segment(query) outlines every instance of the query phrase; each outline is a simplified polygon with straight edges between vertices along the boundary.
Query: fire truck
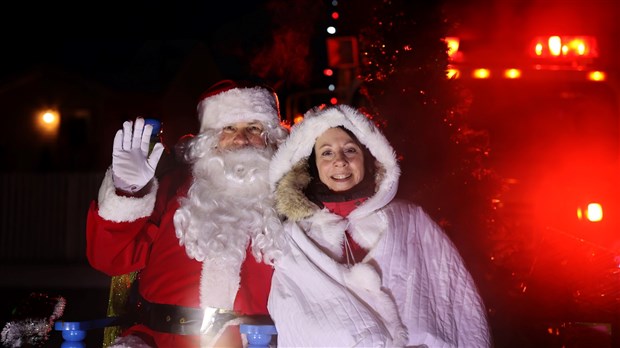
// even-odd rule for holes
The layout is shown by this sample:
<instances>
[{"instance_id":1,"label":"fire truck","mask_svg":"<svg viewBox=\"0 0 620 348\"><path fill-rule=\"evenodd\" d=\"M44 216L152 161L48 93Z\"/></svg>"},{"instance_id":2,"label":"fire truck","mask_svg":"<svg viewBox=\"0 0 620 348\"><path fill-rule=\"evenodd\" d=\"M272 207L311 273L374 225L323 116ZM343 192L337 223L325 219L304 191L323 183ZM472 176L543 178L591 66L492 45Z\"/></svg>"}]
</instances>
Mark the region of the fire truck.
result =
<instances>
[{"instance_id":1,"label":"fire truck","mask_svg":"<svg viewBox=\"0 0 620 348\"><path fill-rule=\"evenodd\" d=\"M612 50L614 31L607 20L610 13L616 13L613 2L535 1L526 3L493 1L489 7L460 7L456 12L463 20L445 40L450 58L447 76L458 82L468 106L467 117L471 127L489 132L489 164L501 177L505 188L495 200L499 221L504 232L497 244L505 247L490 258L511 272L518 309L513 313L528 321L526 330L539 332L536 343L551 347L581 347L578 340L589 340L589 346L604 347L619 346L620 292L620 102L617 67L612 64L618 57Z\"/></svg>"}]
</instances>

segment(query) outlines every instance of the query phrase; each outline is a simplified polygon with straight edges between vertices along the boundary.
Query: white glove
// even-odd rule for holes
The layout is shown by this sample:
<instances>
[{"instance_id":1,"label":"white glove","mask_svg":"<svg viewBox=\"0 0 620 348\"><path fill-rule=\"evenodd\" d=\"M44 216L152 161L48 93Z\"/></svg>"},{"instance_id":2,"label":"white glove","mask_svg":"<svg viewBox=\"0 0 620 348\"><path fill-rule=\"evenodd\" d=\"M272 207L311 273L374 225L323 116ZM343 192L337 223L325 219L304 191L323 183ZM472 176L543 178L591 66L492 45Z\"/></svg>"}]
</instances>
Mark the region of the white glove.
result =
<instances>
[{"instance_id":1,"label":"white glove","mask_svg":"<svg viewBox=\"0 0 620 348\"><path fill-rule=\"evenodd\" d=\"M133 121L125 121L123 124L123 129L118 130L115 136L113 146L113 156L112 167L113 181L116 188L126 192L133 193L137 192L148 184L154 176L156 167L164 149L163 143L156 143L149 156L149 148L150 138L152 131L152 126L147 124L146 126L143 118L137 117L135 123L135 127ZM134 129L132 133L132 125Z\"/></svg>"}]
</instances>

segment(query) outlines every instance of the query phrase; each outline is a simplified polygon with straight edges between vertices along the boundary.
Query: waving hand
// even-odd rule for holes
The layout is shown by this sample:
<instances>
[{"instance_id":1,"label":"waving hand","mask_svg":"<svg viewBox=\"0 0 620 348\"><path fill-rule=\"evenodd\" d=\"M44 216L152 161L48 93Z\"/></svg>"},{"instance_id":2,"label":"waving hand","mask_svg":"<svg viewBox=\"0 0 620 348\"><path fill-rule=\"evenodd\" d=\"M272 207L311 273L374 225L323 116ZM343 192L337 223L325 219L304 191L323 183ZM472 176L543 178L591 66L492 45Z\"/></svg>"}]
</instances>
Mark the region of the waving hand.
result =
<instances>
[{"instance_id":1,"label":"waving hand","mask_svg":"<svg viewBox=\"0 0 620 348\"><path fill-rule=\"evenodd\" d=\"M143 118L139 117L134 122L130 121L124 121L122 129L118 130L115 136L113 144L113 153L112 170L114 183L115 187L125 192L134 193L146 186L154 176L156 167L164 150L163 144L159 143L155 144L149 155L149 148L150 138L152 131L152 126L148 124L146 126Z\"/></svg>"}]
</instances>

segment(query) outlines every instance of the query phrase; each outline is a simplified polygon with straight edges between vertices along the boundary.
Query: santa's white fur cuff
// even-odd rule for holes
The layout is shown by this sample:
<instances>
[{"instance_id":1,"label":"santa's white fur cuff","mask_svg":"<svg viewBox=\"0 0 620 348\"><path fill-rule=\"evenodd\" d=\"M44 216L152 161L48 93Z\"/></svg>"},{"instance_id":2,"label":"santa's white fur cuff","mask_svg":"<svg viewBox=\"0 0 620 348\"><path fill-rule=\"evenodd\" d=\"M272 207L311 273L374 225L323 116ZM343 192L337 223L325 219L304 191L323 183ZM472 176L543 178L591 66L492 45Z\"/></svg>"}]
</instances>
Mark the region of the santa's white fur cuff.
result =
<instances>
[{"instance_id":1,"label":"santa's white fur cuff","mask_svg":"<svg viewBox=\"0 0 620 348\"><path fill-rule=\"evenodd\" d=\"M154 177L148 193L141 197L131 197L121 196L116 193L116 188L113 183L111 168L106 171L98 196L99 215L106 220L117 222L131 222L143 217L150 216L153 211L156 199L156 195L158 187L158 181Z\"/></svg>"}]
</instances>

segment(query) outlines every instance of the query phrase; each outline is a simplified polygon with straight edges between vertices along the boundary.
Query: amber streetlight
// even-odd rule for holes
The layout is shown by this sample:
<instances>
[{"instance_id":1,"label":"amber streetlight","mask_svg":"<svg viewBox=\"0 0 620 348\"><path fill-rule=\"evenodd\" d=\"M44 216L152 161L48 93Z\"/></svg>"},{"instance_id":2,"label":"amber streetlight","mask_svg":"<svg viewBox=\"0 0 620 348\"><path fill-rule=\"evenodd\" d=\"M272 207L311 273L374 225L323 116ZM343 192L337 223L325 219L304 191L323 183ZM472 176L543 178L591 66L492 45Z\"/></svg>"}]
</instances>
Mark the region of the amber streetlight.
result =
<instances>
[{"instance_id":1,"label":"amber streetlight","mask_svg":"<svg viewBox=\"0 0 620 348\"><path fill-rule=\"evenodd\" d=\"M36 118L36 128L44 138L54 138L57 136L60 123L60 116L59 112L53 109L46 109L37 113Z\"/></svg>"}]
</instances>

